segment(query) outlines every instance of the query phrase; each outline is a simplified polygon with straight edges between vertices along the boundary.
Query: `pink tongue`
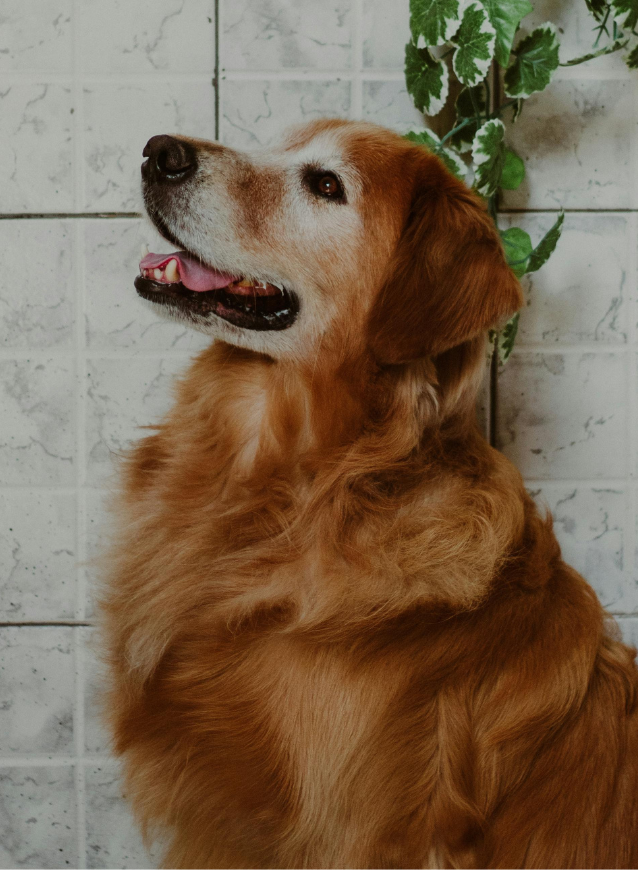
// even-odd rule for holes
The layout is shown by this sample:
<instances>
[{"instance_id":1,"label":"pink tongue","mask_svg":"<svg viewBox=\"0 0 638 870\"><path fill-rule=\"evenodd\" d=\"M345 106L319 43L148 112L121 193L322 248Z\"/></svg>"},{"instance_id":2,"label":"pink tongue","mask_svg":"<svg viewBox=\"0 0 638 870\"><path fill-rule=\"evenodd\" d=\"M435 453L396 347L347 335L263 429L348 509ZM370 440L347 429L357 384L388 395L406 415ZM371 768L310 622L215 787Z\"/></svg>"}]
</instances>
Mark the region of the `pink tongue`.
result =
<instances>
[{"instance_id":1,"label":"pink tongue","mask_svg":"<svg viewBox=\"0 0 638 870\"><path fill-rule=\"evenodd\" d=\"M149 269L162 268L172 259L176 260L181 283L192 291L203 292L223 288L238 280L238 276L220 272L204 265L189 253L181 251L169 254L157 254L149 253L140 262L140 269Z\"/></svg>"}]
</instances>

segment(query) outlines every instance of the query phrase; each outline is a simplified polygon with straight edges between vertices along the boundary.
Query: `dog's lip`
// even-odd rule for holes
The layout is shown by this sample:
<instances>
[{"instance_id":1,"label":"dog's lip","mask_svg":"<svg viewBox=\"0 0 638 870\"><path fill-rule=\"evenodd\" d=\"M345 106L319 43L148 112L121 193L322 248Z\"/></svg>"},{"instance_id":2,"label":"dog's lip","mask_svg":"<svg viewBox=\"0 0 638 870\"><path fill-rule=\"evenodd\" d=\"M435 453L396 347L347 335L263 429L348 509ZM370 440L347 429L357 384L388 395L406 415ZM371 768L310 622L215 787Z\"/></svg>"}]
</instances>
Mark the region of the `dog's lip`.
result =
<instances>
[{"instance_id":1,"label":"dog's lip","mask_svg":"<svg viewBox=\"0 0 638 870\"><path fill-rule=\"evenodd\" d=\"M231 286L200 292L191 290L180 282L163 282L139 275L135 278L135 288L141 297L157 304L166 305L195 322L199 322L214 315L238 327L251 330L262 331L281 330L289 328L296 320L299 310L299 302L295 293L287 290L261 294L240 292L233 292Z\"/></svg>"}]
</instances>

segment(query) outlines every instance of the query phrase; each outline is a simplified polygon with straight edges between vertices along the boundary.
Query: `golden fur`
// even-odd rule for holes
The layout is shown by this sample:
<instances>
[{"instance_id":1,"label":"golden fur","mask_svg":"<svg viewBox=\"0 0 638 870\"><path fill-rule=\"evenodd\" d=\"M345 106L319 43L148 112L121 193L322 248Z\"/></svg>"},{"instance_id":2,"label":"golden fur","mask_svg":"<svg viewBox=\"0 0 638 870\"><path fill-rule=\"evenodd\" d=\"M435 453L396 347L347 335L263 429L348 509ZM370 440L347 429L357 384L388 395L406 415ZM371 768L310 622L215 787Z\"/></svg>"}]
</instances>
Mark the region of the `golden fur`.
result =
<instances>
[{"instance_id":1,"label":"golden fur","mask_svg":"<svg viewBox=\"0 0 638 870\"><path fill-rule=\"evenodd\" d=\"M143 829L166 838L166 867L638 867L638 730L634 652L623 645L587 583L563 562L549 521L539 516L515 468L483 440L473 408L484 367L485 329L513 313L522 300L484 207L431 156L379 127L322 121L296 132L277 156L278 164L330 136L359 180L361 194L355 201L360 226L338 250L277 242L285 231L285 195L277 196L277 169L242 171L249 182L209 193L216 197L249 197L259 224L245 241L253 256L289 256L292 271L305 276L305 259L328 263L313 290L333 313L306 348L273 344L272 353L220 340L199 356L178 386L175 405L155 433L139 442L127 460L102 609L111 680L107 708L116 750L124 759L128 792ZM196 143L229 166L239 158L227 149Z\"/></svg>"}]
</instances>

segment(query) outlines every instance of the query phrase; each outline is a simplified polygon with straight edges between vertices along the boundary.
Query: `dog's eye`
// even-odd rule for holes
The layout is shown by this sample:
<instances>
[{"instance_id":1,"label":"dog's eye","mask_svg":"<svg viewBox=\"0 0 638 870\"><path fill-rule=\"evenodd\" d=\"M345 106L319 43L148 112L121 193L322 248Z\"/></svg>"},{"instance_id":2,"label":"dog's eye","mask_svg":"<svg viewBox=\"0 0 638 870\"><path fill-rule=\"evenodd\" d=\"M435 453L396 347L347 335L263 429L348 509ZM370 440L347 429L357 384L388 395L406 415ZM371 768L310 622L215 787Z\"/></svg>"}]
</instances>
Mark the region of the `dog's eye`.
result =
<instances>
[{"instance_id":1,"label":"dog's eye","mask_svg":"<svg viewBox=\"0 0 638 870\"><path fill-rule=\"evenodd\" d=\"M338 177L333 173L319 170L311 170L306 173L304 180L307 186L312 193L323 198L339 202L345 202L345 192L342 184Z\"/></svg>"}]
</instances>

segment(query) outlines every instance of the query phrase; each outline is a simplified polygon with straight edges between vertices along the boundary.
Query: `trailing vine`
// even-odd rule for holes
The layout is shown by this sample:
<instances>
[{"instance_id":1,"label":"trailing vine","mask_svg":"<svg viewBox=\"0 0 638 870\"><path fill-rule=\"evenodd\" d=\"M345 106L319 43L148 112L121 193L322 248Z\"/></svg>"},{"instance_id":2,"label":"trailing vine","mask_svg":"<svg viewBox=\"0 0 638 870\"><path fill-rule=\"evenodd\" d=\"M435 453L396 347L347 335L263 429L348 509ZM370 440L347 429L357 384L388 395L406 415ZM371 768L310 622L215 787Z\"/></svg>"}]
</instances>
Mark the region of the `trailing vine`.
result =
<instances>
[{"instance_id":1,"label":"trailing vine","mask_svg":"<svg viewBox=\"0 0 638 870\"><path fill-rule=\"evenodd\" d=\"M525 163L506 143L506 123L517 123L527 98L547 88L559 66L575 66L594 58L626 49L625 61L630 69L638 69L638 0L583 0L594 19L592 50L588 54L560 63L557 27L549 21L525 33L521 32L522 21L534 10L529 0L410 0L410 42L406 45L405 66L406 86L418 110L429 116L438 115L448 102L452 83L457 94L450 128L440 137L428 129L406 134L409 139L435 152L455 175L465 181L471 173L473 188L487 200L488 210L497 224L497 206L501 190L516 190L525 179ZM554 252L561 234L564 218L563 212L535 247L527 231L515 226L500 232L509 265L518 277L539 270ZM493 340L501 364L507 360L515 343L519 317L517 313Z\"/></svg>"}]
</instances>

